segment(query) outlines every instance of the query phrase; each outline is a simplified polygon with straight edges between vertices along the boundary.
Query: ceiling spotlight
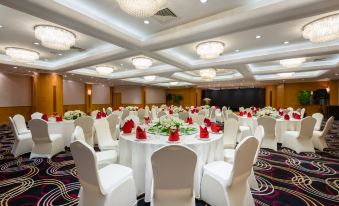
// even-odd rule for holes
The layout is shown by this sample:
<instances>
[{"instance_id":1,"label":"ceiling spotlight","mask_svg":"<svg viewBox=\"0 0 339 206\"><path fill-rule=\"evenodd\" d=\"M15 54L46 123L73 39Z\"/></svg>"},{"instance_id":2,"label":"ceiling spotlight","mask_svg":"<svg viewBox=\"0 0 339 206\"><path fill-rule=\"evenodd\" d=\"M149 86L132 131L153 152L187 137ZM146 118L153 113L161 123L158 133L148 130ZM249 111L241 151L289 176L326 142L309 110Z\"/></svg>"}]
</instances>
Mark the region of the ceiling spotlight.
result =
<instances>
[{"instance_id":1,"label":"ceiling spotlight","mask_svg":"<svg viewBox=\"0 0 339 206\"><path fill-rule=\"evenodd\" d=\"M60 53L57 55L62 56L62 54Z\"/></svg>"},{"instance_id":2,"label":"ceiling spotlight","mask_svg":"<svg viewBox=\"0 0 339 206\"><path fill-rule=\"evenodd\" d=\"M144 20L144 24L149 24L150 22L148 20Z\"/></svg>"},{"instance_id":3,"label":"ceiling spotlight","mask_svg":"<svg viewBox=\"0 0 339 206\"><path fill-rule=\"evenodd\" d=\"M169 84L172 86L174 86L178 85L178 82L170 82Z\"/></svg>"},{"instance_id":4,"label":"ceiling spotlight","mask_svg":"<svg viewBox=\"0 0 339 206\"><path fill-rule=\"evenodd\" d=\"M105 66L100 66L96 67L97 74L98 73L101 75L108 75L114 71L115 70L111 67Z\"/></svg>"},{"instance_id":5,"label":"ceiling spotlight","mask_svg":"<svg viewBox=\"0 0 339 206\"><path fill-rule=\"evenodd\" d=\"M339 74L337 73L334 75L338 76Z\"/></svg>"},{"instance_id":6,"label":"ceiling spotlight","mask_svg":"<svg viewBox=\"0 0 339 206\"><path fill-rule=\"evenodd\" d=\"M12 68L17 69L17 67L15 66Z\"/></svg>"},{"instance_id":7,"label":"ceiling spotlight","mask_svg":"<svg viewBox=\"0 0 339 206\"><path fill-rule=\"evenodd\" d=\"M339 26L338 28L339 22L339 14L335 14L333 15L327 16L316 20L308 24L303 27L303 36L305 39L309 39L312 43L318 43L336 40L337 39L339 39Z\"/></svg>"},{"instance_id":8,"label":"ceiling spotlight","mask_svg":"<svg viewBox=\"0 0 339 206\"><path fill-rule=\"evenodd\" d=\"M206 0L200 0L201 3L206 3L208 1Z\"/></svg>"},{"instance_id":9,"label":"ceiling spotlight","mask_svg":"<svg viewBox=\"0 0 339 206\"><path fill-rule=\"evenodd\" d=\"M134 65L136 69L147 69L152 66L153 62L152 59L145 57L134 57L136 58L132 58L132 61L131 59L133 65Z\"/></svg>"},{"instance_id":10,"label":"ceiling spotlight","mask_svg":"<svg viewBox=\"0 0 339 206\"><path fill-rule=\"evenodd\" d=\"M216 75L216 70L212 68L208 68L210 69L203 69L199 71L200 75L201 76L203 80L208 81L214 80L213 79Z\"/></svg>"},{"instance_id":11,"label":"ceiling spotlight","mask_svg":"<svg viewBox=\"0 0 339 206\"><path fill-rule=\"evenodd\" d=\"M65 29L59 27L47 25L39 25L34 28L35 34L35 38L41 41L42 45L48 48L58 50L68 50L73 46L75 45L75 41L76 37L75 34Z\"/></svg>"},{"instance_id":12,"label":"ceiling spotlight","mask_svg":"<svg viewBox=\"0 0 339 206\"><path fill-rule=\"evenodd\" d=\"M122 10L126 13L132 16L140 18L149 17L153 16L154 15L160 10L163 8L167 1L168 0L117 0L117 2Z\"/></svg>"},{"instance_id":13,"label":"ceiling spotlight","mask_svg":"<svg viewBox=\"0 0 339 206\"><path fill-rule=\"evenodd\" d=\"M278 73L276 74L280 77L287 78L292 76L296 73L292 72L288 72L290 73Z\"/></svg>"},{"instance_id":14,"label":"ceiling spotlight","mask_svg":"<svg viewBox=\"0 0 339 206\"><path fill-rule=\"evenodd\" d=\"M220 56L224 51L225 44L223 42L215 41L207 41L209 42L204 42L197 45L196 47L196 51L200 58L205 59L214 59Z\"/></svg>"},{"instance_id":15,"label":"ceiling spotlight","mask_svg":"<svg viewBox=\"0 0 339 206\"><path fill-rule=\"evenodd\" d=\"M120 64L120 66L123 66L123 64Z\"/></svg>"},{"instance_id":16,"label":"ceiling spotlight","mask_svg":"<svg viewBox=\"0 0 339 206\"><path fill-rule=\"evenodd\" d=\"M39 45L39 42L34 42L35 45Z\"/></svg>"},{"instance_id":17,"label":"ceiling spotlight","mask_svg":"<svg viewBox=\"0 0 339 206\"><path fill-rule=\"evenodd\" d=\"M236 52L240 52L240 50L238 49L236 50L234 51Z\"/></svg>"},{"instance_id":18,"label":"ceiling spotlight","mask_svg":"<svg viewBox=\"0 0 339 206\"><path fill-rule=\"evenodd\" d=\"M7 56L10 56L12 60L19 62L32 62L39 59L39 53L35 51L21 48L10 47L6 47L8 48L5 48L5 52Z\"/></svg>"},{"instance_id":19,"label":"ceiling spotlight","mask_svg":"<svg viewBox=\"0 0 339 206\"><path fill-rule=\"evenodd\" d=\"M289 44L289 42L287 41L285 41L284 44Z\"/></svg>"},{"instance_id":20,"label":"ceiling spotlight","mask_svg":"<svg viewBox=\"0 0 339 206\"><path fill-rule=\"evenodd\" d=\"M256 38L256 39L260 39L261 37L261 35L257 35Z\"/></svg>"},{"instance_id":21,"label":"ceiling spotlight","mask_svg":"<svg viewBox=\"0 0 339 206\"><path fill-rule=\"evenodd\" d=\"M306 60L306 58L293 58L295 59L290 59L280 60L280 63L283 67L288 68L296 68L301 66L303 62L304 63Z\"/></svg>"},{"instance_id":22,"label":"ceiling spotlight","mask_svg":"<svg viewBox=\"0 0 339 206\"><path fill-rule=\"evenodd\" d=\"M2 24L1 26L0 24L0 28L3 28Z\"/></svg>"},{"instance_id":23,"label":"ceiling spotlight","mask_svg":"<svg viewBox=\"0 0 339 206\"><path fill-rule=\"evenodd\" d=\"M156 76L152 75L148 76L144 76L143 78L147 81L151 81L155 80Z\"/></svg>"}]
</instances>

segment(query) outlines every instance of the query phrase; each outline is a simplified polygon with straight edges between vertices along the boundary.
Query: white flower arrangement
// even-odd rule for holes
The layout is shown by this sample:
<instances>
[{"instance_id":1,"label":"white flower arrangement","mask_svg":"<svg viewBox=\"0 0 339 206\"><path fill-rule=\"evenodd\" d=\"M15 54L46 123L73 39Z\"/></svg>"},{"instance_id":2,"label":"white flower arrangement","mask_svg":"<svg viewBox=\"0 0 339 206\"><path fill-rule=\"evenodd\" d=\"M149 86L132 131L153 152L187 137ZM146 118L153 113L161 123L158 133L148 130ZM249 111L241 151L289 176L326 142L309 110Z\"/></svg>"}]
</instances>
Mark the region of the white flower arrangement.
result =
<instances>
[{"instance_id":1,"label":"white flower arrangement","mask_svg":"<svg viewBox=\"0 0 339 206\"><path fill-rule=\"evenodd\" d=\"M137 111L138 109L138 107L136 106L127 106L126 109L130 111Z\"/></svg>"},{"instance_id":2,"label":"white flower arrangement","mask_svg":"<svg viewBox=\"0 0 339 206\"><path fill-rule=\"evenodd\" d=\"M173 109L173 113L176 113L177 115L177 113L185 111L180 105L180 107L174 106Z\"/></svg>"},{"instance_id":3,"label":"white flower arrangement","mask_svg":"<svg viewBox=\"0 0 339 206\"><path fill-rule=\"evenodd\" d=\"M86 113L83 112L79 110L74 110L76 111L67 111L64 115L64 119L69 120L74 120L80 117L85 116L86 116Z\"/></svg>"},{"instance_id":4,"label":"white flower arrangement","mask_svg":"<svg viewBox=\"0 0 339 206\"><path fill-rule=\"evenodd\" d=\"M203 106L199 107L202 109L210 109L210 105L205 105Z\"/></svg>"},{"instance_id":5,"label":"white flower arrangement","mask_svg":"<svg viewBox=\"0 0 339 206\"><path fill-rule=\"evenodd\" d=\"M269 116L274 117L279 116L279 115L276 109L272 107L268 106L268 107L263 108L259 110L256 114L257 117Z\"/></svg>"}]
</instances>

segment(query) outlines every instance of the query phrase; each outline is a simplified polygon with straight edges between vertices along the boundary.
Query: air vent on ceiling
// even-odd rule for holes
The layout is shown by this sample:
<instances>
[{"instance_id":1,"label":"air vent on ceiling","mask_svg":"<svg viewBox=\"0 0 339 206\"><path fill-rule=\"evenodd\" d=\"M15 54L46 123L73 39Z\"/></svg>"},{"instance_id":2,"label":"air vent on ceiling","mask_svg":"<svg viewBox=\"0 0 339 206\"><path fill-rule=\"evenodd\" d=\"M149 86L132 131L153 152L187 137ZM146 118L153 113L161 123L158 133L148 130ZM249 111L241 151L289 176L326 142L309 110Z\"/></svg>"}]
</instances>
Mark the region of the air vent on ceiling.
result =
<instances>
[{"instance_id":1,"label":"air vent on ceiling","mask_svg":"<svg viewBox=\"0 0 339 206\"><path fill-rule=\"evenodd\" d=\"M85 51L85 49L78 47L73 46L69 49L71 50L65 51L68 52L68 51L75 52L73 51L77 52L81 52ZM50 51L51 54L56 54L54 55L61 53L57 51Z\"/></svg>"},{"instance_id":2,"label":"air vent on ceiling","mask_svg":"<svg viewBox=\"0 0 339 206\"><path fill-rule=\"evenodd\" d=\"M177 15L171 10L169 8L165 8L160 10L151 18L153 18L159 22L159 23L164 24L170 23L175 21L179 19Z\"/></svg>"},{"instance_id":3,"label":"air vent on ceiling","mask_svg":"<svg viewBox=\"0 0 339 206\"><path fill-rule=\"evenodd\" d=\"M85 51L85 49L78 47L73 46L72 45L71 50L78 50L80 52Z\"/></svg>"},{"instance_id":4,"label":"air vent on ceiling","mask_svg":"<svg viewBox=\"0 0 339 206\"><path fill-rule=\"evenodd\" d=\"M317 59L313 59L313 62L326 61L328 59L326 58L315 58Z\"/></svg>"}]
</instances>

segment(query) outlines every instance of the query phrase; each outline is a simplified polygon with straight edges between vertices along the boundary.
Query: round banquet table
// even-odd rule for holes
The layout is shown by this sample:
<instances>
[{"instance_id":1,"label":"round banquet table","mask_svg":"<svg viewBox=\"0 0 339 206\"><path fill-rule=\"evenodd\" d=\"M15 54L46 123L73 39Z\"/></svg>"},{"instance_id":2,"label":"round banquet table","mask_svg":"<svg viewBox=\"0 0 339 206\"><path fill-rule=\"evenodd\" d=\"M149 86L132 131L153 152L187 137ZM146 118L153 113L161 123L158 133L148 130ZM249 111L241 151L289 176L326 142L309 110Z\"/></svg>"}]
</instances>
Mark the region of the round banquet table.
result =
<instances>
[{"instance_id":1,"label":"round banquet table","mask_svg":"<svg viewBox=\"0 0 339 206\"><path fill-rule=\"evenodd\" d=\"M282 118L278 119L276 119L275 133L276 137L278 143L282 143L283 140L282 139L283 134L287 131L296 131L300 130L301 120L292 118L290 120L286 120ZM258 125L257 118L258 117L247 118L249 117L239 117L239 124L242 126L248 126L251 130L252 134L254 134L254 132Z\"/></svg>"},{"instance_id":2,"label":"round banquet table","mask_svg":"<svg viewBox=\"0 0 339 206\"><path fill-rule=\"evenodd\" d=\"M72 134L75 128L74 124L74 120L64 120L60 122L50 121L48 121L48 129L49 133L56 134L62 134L64 141L65 146L69 147L70 146Z\"/></svg>"},{"instance_id":3,"label":"round banquet table","mask_svg":"<svg viewBox=\"0 0 339 206\"><path fill-rule=\"evenodd\" d=\"M119 142L120 164L127 166L133 169L134 178L138 194L145 193L145 202L150 202L151 198L152 183L153 175L151 161L151 156L154 151L166 145L173 144L167 142L168 137L157 134L147 134L147 140L141 141L135 140L135 134L123 134L122 132ZM205 164L216 161L223 160L223 141L222 134L216 134L210 133L210 139L203 141L197 138L197 134L180 136L181 140L177 144L186 146L196 152L197 156L197 163L195 172L194 183L195 197L200 198L200 184L202 176L202 169Z\"/></svg>"},{"instance_id":4,"label":"round banquet table","mask_svg":"<svg viewBox=\"0 0 339 206\"><path fill-rule=\"evenodd\" d=\"M134 116L138 116L138 111L131 111L130 110L129 115Z\"/></svg>"}]
</instances>

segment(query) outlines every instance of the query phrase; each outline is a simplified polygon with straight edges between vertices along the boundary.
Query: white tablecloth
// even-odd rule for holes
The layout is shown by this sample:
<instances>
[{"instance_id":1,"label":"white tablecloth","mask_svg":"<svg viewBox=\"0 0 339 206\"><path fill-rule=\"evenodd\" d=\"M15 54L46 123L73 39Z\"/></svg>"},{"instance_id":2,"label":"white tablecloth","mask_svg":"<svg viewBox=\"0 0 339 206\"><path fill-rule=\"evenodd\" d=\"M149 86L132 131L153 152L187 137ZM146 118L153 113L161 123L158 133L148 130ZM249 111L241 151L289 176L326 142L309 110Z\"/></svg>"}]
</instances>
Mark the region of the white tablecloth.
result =
<instances>
[{"instance_id":1,"label":"white tablecloth","mask_svg":"<svg viewBox=\"0 0 339 206\"><path fill-rule=\"evenodd\" d=\"M145 201L150 203L151 197L151 190L153 175L151 162L150 158L154 151L169 143L167 142L168 138L167 136L155 135L147 134L148 139L145 141L135 141L135 134L126 135L122 133L120 140L119 139L120 164L127 166L133 169L134 177L138 194L145 193ZM195 172L194 185L195 195L198 199L200 196L200 184L202 176L202 169L205 164L215 161L223 160L223 143L222 134L214 134L210 133L210 141L202 141L195 137L197 135L189 135L181 136L181 142L178 144L185 145L195 151L198 157L197 160L197 164Z\"/></svg>"},{"instance_id":2,"label":"white tablecloth","mask_svg":"<svg viewBox=\"0 0 339 206\"><path fill-rule=\"evenodd\" d=\"M64 120L61 122L53 122L49 121L48 123L48 127L49 133L56 134L62 134L64 141L65 146L69 147L71 142L71 137L74 130L75 129L74 124L74 120Z\"/></svg>"},{"instance_id":3,"label":"white tablecloth","mask_svg":"<svg viewBox=\"0 0 339 206\"><path fill-rule=\"evenodd\" d=\"M276 120L276 125L275 132L276 138L278 143L282 143L282 136L286 131L295 130L300 130L300 128L301 120L292 118L289 120L285 120L282 118ZM256 128L258 125L257 118L255 117L250 118L244 117L240 117L239 120L240 125L242 126L246 126L250 127L253 135Z\"/></svg>"}]
</instances>

